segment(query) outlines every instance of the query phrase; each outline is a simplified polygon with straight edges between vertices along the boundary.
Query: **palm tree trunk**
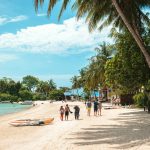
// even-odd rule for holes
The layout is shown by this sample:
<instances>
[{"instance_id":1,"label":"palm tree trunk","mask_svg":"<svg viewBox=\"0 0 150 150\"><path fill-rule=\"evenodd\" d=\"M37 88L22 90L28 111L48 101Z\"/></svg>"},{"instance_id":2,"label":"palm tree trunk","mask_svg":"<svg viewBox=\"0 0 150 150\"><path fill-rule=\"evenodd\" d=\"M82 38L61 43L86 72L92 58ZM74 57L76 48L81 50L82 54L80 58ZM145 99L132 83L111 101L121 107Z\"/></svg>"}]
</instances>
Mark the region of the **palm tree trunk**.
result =
<instances>
[{"instance_id":1,"label":"palm tree trunk","mask_svg":"<svg viewBox=\"0 0 150 150\"><path fill-rule=\"evenodd\" d=\"M96 100L96 93L94 89L94 94Z\"/></svg>"},{"instance_id":2,"label":"palm tree trunk","mask_svg":"<svg viewBox=\"0 0 150 150\"><path fill-rule=\"evenodd\" d=\"M78 97L77 95L77 100L79 100L79 93L77 88L77 93Z\"/></svg>"},{"instance_id":3,"label":"palm tree trunk","mask_svg":"<svg viewBox=\"0 0 150 150\"><path fill-rule=\"evenodd\" d=\"M135 40L137 44L141 50L141 51L143 54L150 69L150 56L148 52L145 47L144 43L142 41L140 37L139 39L139 37L136 33L134 29L132 27L127 18L124 14L116 0L112 0L112 2L116 9L118 13L122 19L124 23Z\"/></svg>"}]
</instances>

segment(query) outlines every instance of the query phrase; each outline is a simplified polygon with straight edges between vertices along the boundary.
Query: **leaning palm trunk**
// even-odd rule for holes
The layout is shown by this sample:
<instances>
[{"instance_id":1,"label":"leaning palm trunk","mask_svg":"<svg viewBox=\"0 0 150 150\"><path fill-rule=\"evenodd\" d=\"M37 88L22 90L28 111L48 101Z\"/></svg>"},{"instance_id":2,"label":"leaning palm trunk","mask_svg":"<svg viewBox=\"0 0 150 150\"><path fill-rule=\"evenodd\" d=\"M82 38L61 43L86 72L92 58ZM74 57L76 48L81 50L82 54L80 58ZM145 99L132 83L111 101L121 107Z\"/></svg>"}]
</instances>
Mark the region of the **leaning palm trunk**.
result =
<instances>
[{"instance_id":1,"label":"leaning palm trunk","mask_svg":"<svg viewBox=\"0 0 150 150\"><path fill-rule=\"evenodd\" d=\"M124 14L116 0L112 0L112 2L116 9L118 13L122 19L124 23L128 29L130 33L131 33L137 44L141 50L144 56L149 67L150 69L150 56L147 50L146 49L144 44L142 40L141 39L140 35L136 34L135 30L133 29L127 18Z\"/></svg>"}]
</instances>

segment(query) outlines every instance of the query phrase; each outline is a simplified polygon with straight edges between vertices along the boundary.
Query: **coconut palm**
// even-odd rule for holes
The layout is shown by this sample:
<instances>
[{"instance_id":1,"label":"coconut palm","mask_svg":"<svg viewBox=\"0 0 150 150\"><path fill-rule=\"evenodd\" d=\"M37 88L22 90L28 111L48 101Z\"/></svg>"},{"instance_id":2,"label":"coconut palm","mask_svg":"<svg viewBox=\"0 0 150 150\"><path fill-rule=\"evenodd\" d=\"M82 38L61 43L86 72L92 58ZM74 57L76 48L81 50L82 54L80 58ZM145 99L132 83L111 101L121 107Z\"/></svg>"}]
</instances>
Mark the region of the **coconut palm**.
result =
<instances>
[{"instance_id":1,"label":"coconut palm","mask_svg":"<svg viewBox=\"0 0 150 150\"><path fill-rule=\"evenodd\" d=\"M49 85L47 81L40 81L37 87L36 91L42 93L40 94L44 94L47 98L48 92L49 94L50 89Z\"/></svg>"},{"instance_id":2,"label":"coconut palm","mask_svg":"<svg viewBox=\"0 0 150 150\"><path fill-rule=\"evenodd\" d=\"M89 87L90 85L93 90L98 88L101 84L102 88L105 84L105 75L104 77L105 69L105 65L107 61L111 55L111 51L109 50L109 46L107 46L105 42L104 43L95 48L96 53L97 52L96 56L91 57L89 68L87 72L87 76L88 78L87 83Z\"/></svg>"},{"instance_id":3,"label":"coconut palm","mask_svg":"<svg viewBox=\"0 0 150 150\"><path fill-rule=\"evenodd\" d=\"M150 68L150 56L148 50L146 50L145 45L142 39L142 32L144 27L144 23L148 23L149 25L149 19L147 15L146 15L142 12L142 8L149 7L150 7L150 1L148 0L118 0L74 0L74 3L72 7L77 10L77 18L81 18L82 16L86 16L86 20L89 24L89 29L92 30L96 28L99 24L99 21L105 20L104 21L99 27L101 30L104 26L109 25L112 23L114 27L118 27L122 30L126 26L130 32L138 45L140 48ZM49 14L50 14L54 7L59 1L60 0L49 0L48 13ZM66 8L70 1L68 0L63 0L63 1L58 18L60 18L63 12ZM35 0L35 6L36 10L38 9L38 5L41 4L42 5L44 1L45 0Z\"/></svg>"},{"instance_id":4,"label":"coconut palm","mask_svg":"<svg viewBox=\"0 0 150 150\"><path fill-rule=\"evenodd\" d=\"M50 92L51 90L55 90L56 88L56 83L51 79L49 80L48 81L49 88Z\"/></svg>"},{"instance_id":5,"label":"coconut palm","mask_svg":"<svg viewBox=\"0 0 150 150\"><path fill-rule=\"evenodd\" d=\"M72 89L76 89L77 90L78 100L79 98L79 94L78 89L81 88L81 85L79 81L79 77L77 76L73 76L71 79L72 85Z\"/></svg>"}]
</instances>

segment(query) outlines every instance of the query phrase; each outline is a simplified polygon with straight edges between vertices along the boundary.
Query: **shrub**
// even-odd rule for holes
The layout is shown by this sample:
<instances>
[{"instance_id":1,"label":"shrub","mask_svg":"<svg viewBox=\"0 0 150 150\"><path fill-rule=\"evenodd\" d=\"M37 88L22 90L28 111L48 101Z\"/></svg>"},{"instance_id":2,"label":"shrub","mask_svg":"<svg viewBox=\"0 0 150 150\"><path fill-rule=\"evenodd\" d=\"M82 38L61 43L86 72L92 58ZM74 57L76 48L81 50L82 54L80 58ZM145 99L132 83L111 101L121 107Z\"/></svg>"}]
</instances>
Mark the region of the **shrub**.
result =
<instances>
[{"instance_id":1,"label":"shrub","mask_svg":"<svg viewBox=\"0 0 150 150\"><path fill-rule=\"evenodd\" d=\"M10 101L11 99L11 95L6 93L1 93L0 96L0 101Z\"/></svg>"},{"instance_id":2,"label":"shrub","mask_svg":"<svg viewBox=\"0 0 150 150\"><path fill-rule=\"evenodd\" d=\"M41 98L40 93L34 93L33 96L33 100L41 100Z\"/></svg>"},{"instance_id":3,"label":"shrub","mask_svg":"<svg viewBox=\"0 0 150 150\"><path fill-rule=\"evenodd\" d=\"M56 101L60 100L65 99L65 97L63 91L59 90L54 90L49 93L49 98L52 100L58 100Z\"/></svg>"},{"instance_id":4,"label":"shrub","mask_svg":"<svg viewBox=\"0 0 150 150\"><path fill-rule=\"evenodd\" d=\"M33 95L32 94L30 91L26 90L22 90L18 92L20 93L19 94L22 100L32 100Z\"/></svg>"},{"instance_id":5,"label":"shrub","mask_svg":"<svg viewBox=\"0 0 150 150\"><path fill-rule=\"evenodd\" d=\"M143 93L139 93L133 96L133 98L135 103L138 107L142 107L147 106L147 96Z\"/></svg>"}]
</instances>

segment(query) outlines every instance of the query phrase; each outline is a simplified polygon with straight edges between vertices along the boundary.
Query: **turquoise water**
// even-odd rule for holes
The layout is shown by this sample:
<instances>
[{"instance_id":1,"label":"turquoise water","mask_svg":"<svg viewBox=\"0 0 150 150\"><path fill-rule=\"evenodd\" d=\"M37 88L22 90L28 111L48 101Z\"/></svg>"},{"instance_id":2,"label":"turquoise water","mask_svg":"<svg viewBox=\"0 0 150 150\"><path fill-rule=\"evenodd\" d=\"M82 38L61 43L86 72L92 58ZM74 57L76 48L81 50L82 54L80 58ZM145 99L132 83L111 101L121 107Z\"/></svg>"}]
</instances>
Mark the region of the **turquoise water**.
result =
<instances>
[{"instance_id":1,"label":"turquoise water","mask_svg":"<svg viewBox=\"0 0 150 150\"><path fill-rule=\"evenodd\" d=\"M9 114L10 113L19 112L20 111L31 107L31 105L24 105L18 104L14 103L16 104L6 103L5 104L3 103L1 104L0 105L0 115Z\"/></svg>"}]
</instances>

